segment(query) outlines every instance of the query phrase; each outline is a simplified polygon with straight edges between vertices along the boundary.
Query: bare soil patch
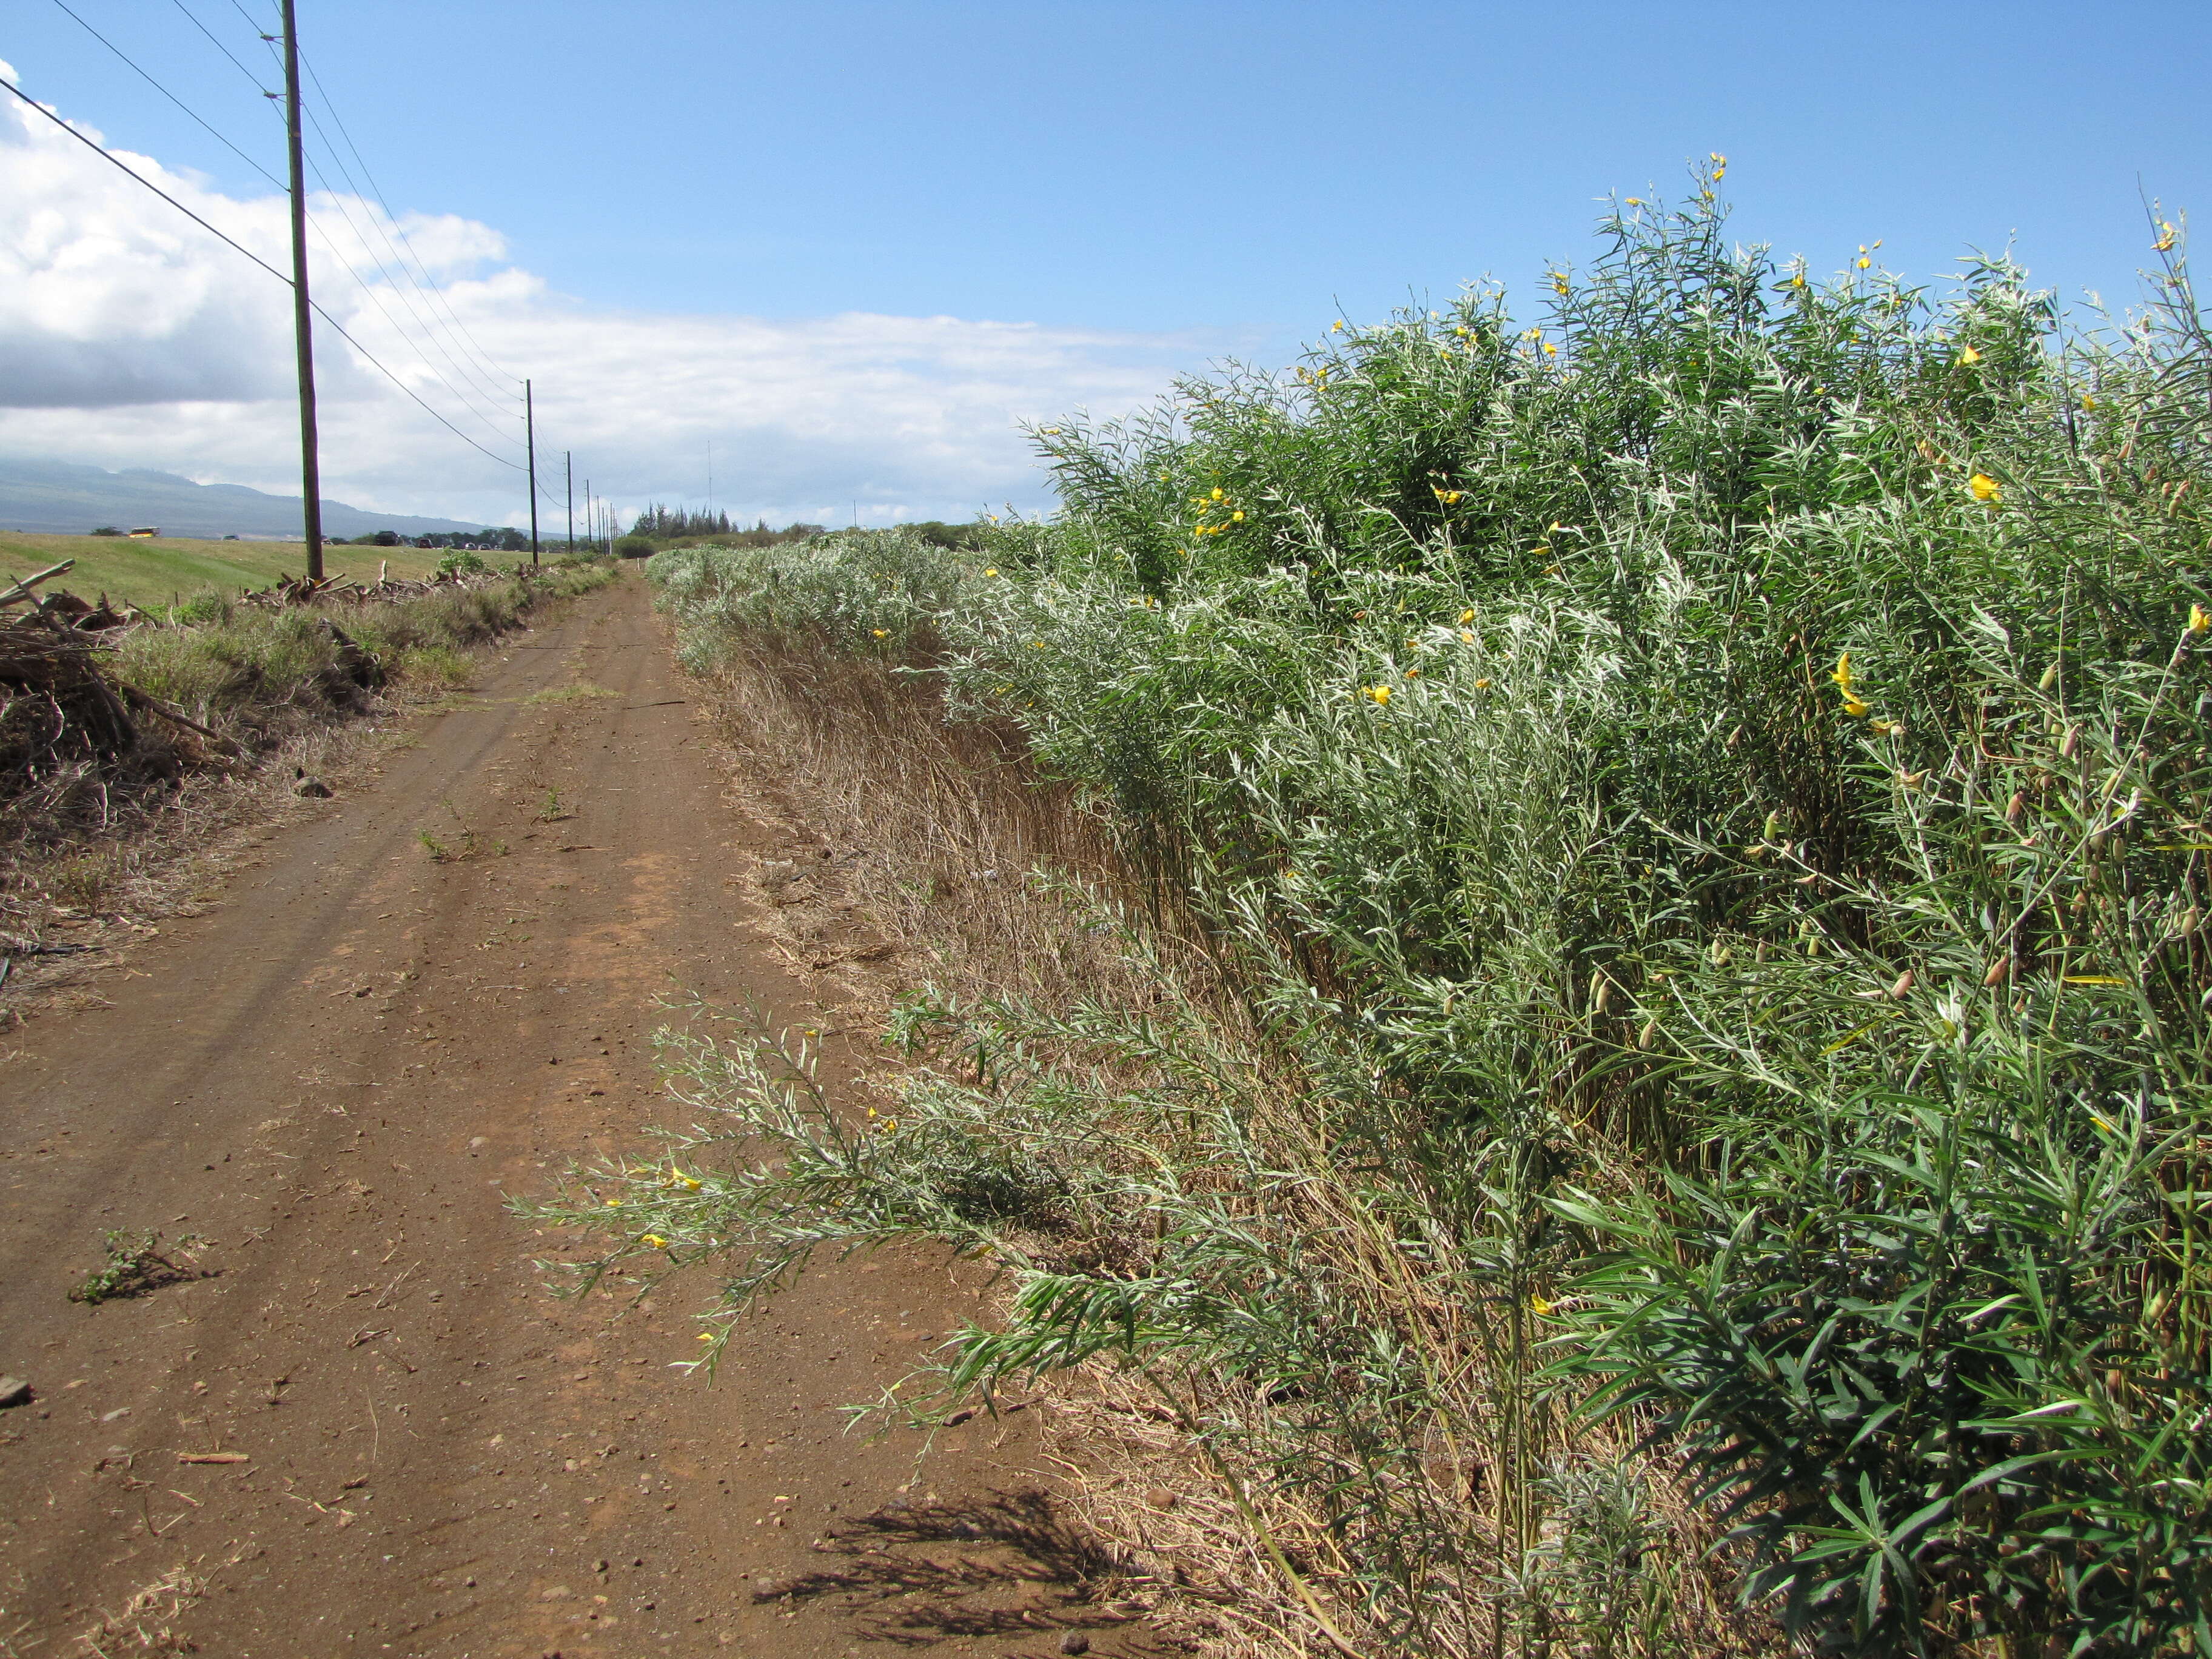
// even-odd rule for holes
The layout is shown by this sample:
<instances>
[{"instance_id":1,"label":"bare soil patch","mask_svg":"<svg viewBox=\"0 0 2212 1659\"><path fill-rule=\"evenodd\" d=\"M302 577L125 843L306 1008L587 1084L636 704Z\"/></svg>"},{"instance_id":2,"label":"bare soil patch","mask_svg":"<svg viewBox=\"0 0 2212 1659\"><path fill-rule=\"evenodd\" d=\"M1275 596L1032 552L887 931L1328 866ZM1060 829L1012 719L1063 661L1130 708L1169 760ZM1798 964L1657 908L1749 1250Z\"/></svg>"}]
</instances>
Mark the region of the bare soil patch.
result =
<instances>
[{"instance_id":1,"label":"bare soil patch","mask_svg":"<svg viewBox=\"0 0 2212 1659\"><path fill-rule=\"evenodd\" d=\"M712 1388L672 1370L695 1346L679 1285L641 1299L619 1285L582 1304L552 1300L532 1260L555 1249L506 1210L574 1152L629 1147L666 1107L650 1066L659 994L685 989L824 1030L827 1077L848 1088L860 1057L816 988L769 942L746 872L781 850L729 804L752 787L718 761L637 583L621 582L513 647L407 745L243 854L202 914L167 921L98 981L98 1002L22 1027L0 1057L0 1369L30 1380L32 1400L0 1414L10 1502L0 1510L0 1654L57 1654L155 1641L223 1655L850 1654L920 1649L1048 1656L1077 1635L1099 1655L1159 1651L1144 1597L1058 1520L1024 1414L944 1428L925 1463L917 1437L850 1435L839 1407L874 1396L980 1306L984 1287L933 1259L881 1257L823 1267L743 1328ZM117 1228L199 1234L210 1276L90 1306L70 1301ZM419 832L476 834L475 856L432 858ZM585 682L617 695L541 699Z\"/></svg>"}]
</instances>

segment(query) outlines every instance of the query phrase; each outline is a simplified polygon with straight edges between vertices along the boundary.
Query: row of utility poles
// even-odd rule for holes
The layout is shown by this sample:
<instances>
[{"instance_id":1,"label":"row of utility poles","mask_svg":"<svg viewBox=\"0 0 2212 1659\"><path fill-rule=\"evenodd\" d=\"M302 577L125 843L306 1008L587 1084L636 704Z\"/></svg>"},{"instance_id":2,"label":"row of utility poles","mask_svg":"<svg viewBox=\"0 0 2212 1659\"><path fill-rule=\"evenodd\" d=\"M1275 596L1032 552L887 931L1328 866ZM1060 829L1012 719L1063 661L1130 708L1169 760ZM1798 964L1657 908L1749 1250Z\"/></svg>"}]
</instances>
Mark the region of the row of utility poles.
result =
<instances>
[{"instance_id":1,"label":"row of utility poles","mask_svg":"<svg viewBox=\"0 0 2212 1659\"><path fill-rule=\"evenodd\" d=\"M281 0L289 165L295 343L297 355L307 574L319 581L325 574L319 477L319 445L307 253L301 111L295 0ZM534 432L534 392L532 381L526 378L526 445L530 497L532 563L540 562ZM568 475L568 546L575 545L572 455L564 453L564 470ZM600 526L586 479L586 517L596 547ZM613 539L610 521L606 540Z\"/></svg>"}]
</instances>

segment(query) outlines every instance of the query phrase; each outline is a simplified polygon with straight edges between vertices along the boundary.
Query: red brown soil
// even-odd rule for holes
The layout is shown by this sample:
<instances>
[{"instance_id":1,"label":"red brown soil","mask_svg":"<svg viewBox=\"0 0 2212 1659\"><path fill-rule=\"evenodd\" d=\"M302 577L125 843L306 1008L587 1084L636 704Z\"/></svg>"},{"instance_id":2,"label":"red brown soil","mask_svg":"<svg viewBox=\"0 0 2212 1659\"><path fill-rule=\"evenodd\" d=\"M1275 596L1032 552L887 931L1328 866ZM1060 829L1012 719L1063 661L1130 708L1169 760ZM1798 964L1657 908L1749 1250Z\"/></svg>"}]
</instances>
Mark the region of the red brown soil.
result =
<instances>
[{"instance_id":1,"label":"red brown soil","mask_svg":"<svg viewBox=\"0 0 2212 1659\"><path fill-rule=\"evenodd\" d=\"M659 994L685 989L800 1027L828 1019L732 878L762 857L794 855L748 814L635 580L621 582L512 647L461 701L313 817L275 836L204 915L171 924L96 981L106 1005L34 1019L0 1056L0 1370L30 1380L35 1399L0 1414L0 1656L91 1652L78 1639L173 1569L212 1575L205 1595L134 1621L229 1659L313 1656L841 1655L907 1650L1048 1656L1079 1631L1099 1655L1152 1651L1133 1607L1103 1603L1106 1570L1043 1497L1022 1416L945 1430L924 1464L918 1436L850 1434L838 1407L873 1398L976 1307L976 1289L918 1255L825 1263L737 1333L714 1385L670 1368L691 1356L708 1282L678 1280L633 1310L624 1296L556 1301L533 1261L552 1243L504 1207L508 1194L542 1195L568 1158L644 1146L641 1126L673 1116L650 1066ZM70 1302L112 1227L204 1235L208 1277L93 1308ZM475 831L475 855L434 861L419 830L459 851ZM617 694L530 702L584 680ZM540 822L549 788L571 817ZM143 1651L127 1632L100 1647Z\"/></svg>"}]
</instances>

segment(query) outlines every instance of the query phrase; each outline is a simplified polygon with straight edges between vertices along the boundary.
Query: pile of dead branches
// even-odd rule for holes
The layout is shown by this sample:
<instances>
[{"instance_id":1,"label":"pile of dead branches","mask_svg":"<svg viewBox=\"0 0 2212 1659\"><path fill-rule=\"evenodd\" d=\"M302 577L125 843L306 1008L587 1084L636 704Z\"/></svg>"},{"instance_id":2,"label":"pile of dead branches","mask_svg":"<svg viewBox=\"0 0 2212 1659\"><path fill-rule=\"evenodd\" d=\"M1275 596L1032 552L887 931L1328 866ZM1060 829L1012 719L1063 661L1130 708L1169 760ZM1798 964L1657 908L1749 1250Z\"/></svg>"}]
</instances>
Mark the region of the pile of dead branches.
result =
<instances>
[{"instance_id":1,"label":"pile of dead branches","mask_svg":"<svg viewBox=\"0 0 2212 1659\"><path fill-rule=\"evenodd\" d=\"M283 577L267 589L241 592L239 604L265 609L337 604L363 604L413 598L441 590L459 590L484 586L506 578L497 573L466 574L444 571L427 579L390 578L387 565L381 565L375 582L352 580L341 573L318 579Z\"/></svg>"},{"instance_id":2,"label":"pile of dead branches","mask_svg":"<svg viewBox=\"0 0 2212 1659\"><path fill-rule=\"evenodd\" d=\"M0 592L0 817L56 813L71 797L90 787L103 792L118 781L173 780L188 769L227 763L242 755L239 746L163 701L108 676L96 659L102 635L143 619L133 610L116 611L103 596L96 608L67 593L38 594L38 586L70 568L66 562Z\"/></svg>"}]
</instances>

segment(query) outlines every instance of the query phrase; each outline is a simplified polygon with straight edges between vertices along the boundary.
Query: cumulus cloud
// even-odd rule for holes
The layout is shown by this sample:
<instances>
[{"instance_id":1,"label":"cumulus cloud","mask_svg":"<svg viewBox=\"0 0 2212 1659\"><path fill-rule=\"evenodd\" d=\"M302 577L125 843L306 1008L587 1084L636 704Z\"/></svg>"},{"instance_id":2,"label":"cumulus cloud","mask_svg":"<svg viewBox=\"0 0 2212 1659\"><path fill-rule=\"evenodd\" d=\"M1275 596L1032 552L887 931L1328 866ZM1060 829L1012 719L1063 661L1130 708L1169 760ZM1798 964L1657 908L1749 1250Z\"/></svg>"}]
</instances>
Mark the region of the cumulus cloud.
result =
<instances>
[{"instance_id":1,"label":"cumulus cloud","mask_svg":"<svg viewBox=\"0 0 2212 1659\"><path fill-rule=\"evenodd\" d=\"M496 230L457 216L400 215L348 196L311 194L310 276L321 305L422 403L482 448L471 448L330 328L318 327L325 494L366 507L507 523L525 520L519 376L535 378L541 483L559 495L561 451L625 511L652 499L701 502L713 444L715 505L740 516L843 521L856 500L863 522L967 514L988 503L1044 506L1041 479L1017 426L1081 408L1110 415L1143 404L1228 341L1123 334L955 318L853 314L795 319L582 307L508 263ZM289 289L12 98L0 114L0 452L168 471L294 494L298 491ZM117 151L127 165L278 270L289 270L287 204L281 191L235 198L151 157Z\"/></svg>"}]
</instances>

